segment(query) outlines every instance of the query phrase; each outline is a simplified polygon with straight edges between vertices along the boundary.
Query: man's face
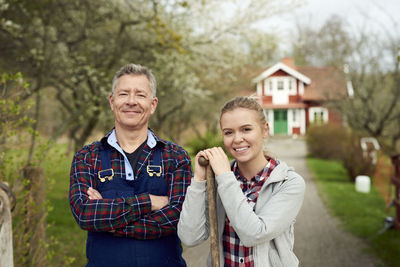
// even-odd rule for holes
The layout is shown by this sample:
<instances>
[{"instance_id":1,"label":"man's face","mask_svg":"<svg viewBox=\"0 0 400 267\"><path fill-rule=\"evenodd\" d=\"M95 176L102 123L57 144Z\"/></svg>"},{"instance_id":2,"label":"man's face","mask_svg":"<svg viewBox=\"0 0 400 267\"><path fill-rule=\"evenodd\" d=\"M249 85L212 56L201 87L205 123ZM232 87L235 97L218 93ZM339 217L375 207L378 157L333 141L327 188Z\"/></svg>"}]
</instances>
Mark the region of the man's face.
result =
<instances>
[{"instance_id":1,"label":"man's face","mask_svg":"<svg viewBox=\"0 0 400 267\"><path fill-rule=\"evenodd\" d=\"M128 129L141 129L144 127L147 129L150 116L155 112L157 106L158 100L157 98L152 96L152 94L148 78L144 75L123 75L118 80L113 93L109 98L110 107L114 114L115 126Z\"/></svg>"}]
</instances>

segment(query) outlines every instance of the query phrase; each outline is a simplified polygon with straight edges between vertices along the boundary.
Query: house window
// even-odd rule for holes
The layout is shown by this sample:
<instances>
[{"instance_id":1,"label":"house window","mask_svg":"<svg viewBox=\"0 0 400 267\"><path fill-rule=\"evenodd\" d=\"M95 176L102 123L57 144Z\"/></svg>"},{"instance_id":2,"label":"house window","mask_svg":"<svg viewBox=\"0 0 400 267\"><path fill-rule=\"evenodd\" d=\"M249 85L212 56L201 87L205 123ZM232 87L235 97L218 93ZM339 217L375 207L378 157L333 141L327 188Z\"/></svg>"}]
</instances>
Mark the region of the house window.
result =
<instances>
[{"instance_id":1,"label":"house window","mask_svg":"<svg viewBox=\"0 0 400 267\"><path fill-rule=\"evenodd\" d=\"M309 111L310 118L310 122L312 123L319 124L327 123L328 121L328 111L326 108L322 107L311 107Z\"/></svg>"},{"instance_id":2,"label":"house window","mask_svg":"<svg viewBox=\"0 0 400 267\"><path fill-rule=\"evenodd\" d=\"M269 82L269 89L271 93L273 89L273 83L271 79Z\"/></svg>"},{"instance_id":3,"label":"house window","mask_svg":"<svg viewBox=\"0 0 400 267\"><path fill-rule=\"evenodd\" d=\"M283 80L278 80L277 87L278 90L283 90L284 88L284 84Z\"/></svg>"},{"instance_id":4,"label":"house window","mask_svg":"<svg viewBox=\"0 0 400 267\"><path fill-rule=\"evenodd\" d=\"M293 122L296 122L297 120L297 110L292 110L292 115L293 119L292 117Z\"/></svg>"},{"instance_id":5,"label":"house window","mask_svg":"<svg viewBox=\"0 0 400 267\"><path fill-rule=\"evenodd\" d=\"M314 123L318 124L322 124L324 121L324 112L314 112Z\"/></svg>"}]
</instances>

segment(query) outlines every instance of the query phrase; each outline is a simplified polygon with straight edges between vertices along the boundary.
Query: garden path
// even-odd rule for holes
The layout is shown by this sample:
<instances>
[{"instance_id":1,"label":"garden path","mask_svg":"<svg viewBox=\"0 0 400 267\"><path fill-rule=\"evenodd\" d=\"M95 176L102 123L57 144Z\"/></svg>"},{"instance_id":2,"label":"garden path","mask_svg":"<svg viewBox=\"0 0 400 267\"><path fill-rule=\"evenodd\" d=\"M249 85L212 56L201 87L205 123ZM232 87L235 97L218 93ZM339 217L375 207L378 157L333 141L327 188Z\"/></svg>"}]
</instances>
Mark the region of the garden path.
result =
<instances>
[{"instance_id":1,"label":"garden path","mask_svg":"<svg viewBox=\"0 0 400 267\"><path fill-rule=\"evenodd\" d=\"M306 166L305 158L306 154L306 146L304 140L279 137L274 137L269 140L268 147L269 154L282 160L294 167L297 172L304 177L306 184L306 192L304 202L295 226L295 246L294 251L300 261L300 267L356 267L361 266L365 267L382 266L378 260L365 253L366 246L362 241L342 229L338 220L330 215L318 194L316 187ZM195 248L186 248L183 255L189 267L204 267L209 249L209 243L205 242Z\"/></svg>"}]
</instances>

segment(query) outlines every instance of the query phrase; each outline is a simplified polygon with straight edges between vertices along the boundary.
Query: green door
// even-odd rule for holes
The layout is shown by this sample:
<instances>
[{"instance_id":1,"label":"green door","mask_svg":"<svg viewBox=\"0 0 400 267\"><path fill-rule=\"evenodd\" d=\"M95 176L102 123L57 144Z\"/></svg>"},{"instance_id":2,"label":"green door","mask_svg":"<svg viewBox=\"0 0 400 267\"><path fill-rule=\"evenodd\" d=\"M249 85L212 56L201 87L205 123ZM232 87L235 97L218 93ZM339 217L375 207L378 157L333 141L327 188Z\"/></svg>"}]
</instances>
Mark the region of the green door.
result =
<instances>
[{"instance_id":1,"label":"green door","mask_svg":"<svg viewBox=\"0 0 400 267\"><path fill-rule=\"evenodd\" d=\"M275 110L274 113L274 134L288 134L287 112L287 110Z\"/></svg>"}]
</instances>

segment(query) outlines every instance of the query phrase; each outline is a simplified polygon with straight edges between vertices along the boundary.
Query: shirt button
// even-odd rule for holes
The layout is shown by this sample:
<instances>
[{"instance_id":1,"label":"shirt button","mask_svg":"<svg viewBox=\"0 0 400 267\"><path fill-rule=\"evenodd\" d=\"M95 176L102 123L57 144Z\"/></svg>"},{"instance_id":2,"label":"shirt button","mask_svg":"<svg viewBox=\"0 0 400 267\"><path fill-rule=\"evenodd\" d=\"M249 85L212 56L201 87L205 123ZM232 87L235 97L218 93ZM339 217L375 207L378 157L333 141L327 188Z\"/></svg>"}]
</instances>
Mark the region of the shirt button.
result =
<instances>
[{"instance_id":1,"label":"shirt button","mask_svg":"<svg viewBox=\"0 0 400 267\"><path fill-rule=\"evenodd\" d=\"M132 176L132 174L130 173L128 173L128 176Z\"/></svg>"},{"instance_id":2,"label":"shirt button","mask_svg":"<svg viewBox=\"0 0 400 267\"><path fill-rule=\"evenodd\" d=\"M239 258L240 263L244 263L244 258Z\"/></svg>"}]
</instances>

